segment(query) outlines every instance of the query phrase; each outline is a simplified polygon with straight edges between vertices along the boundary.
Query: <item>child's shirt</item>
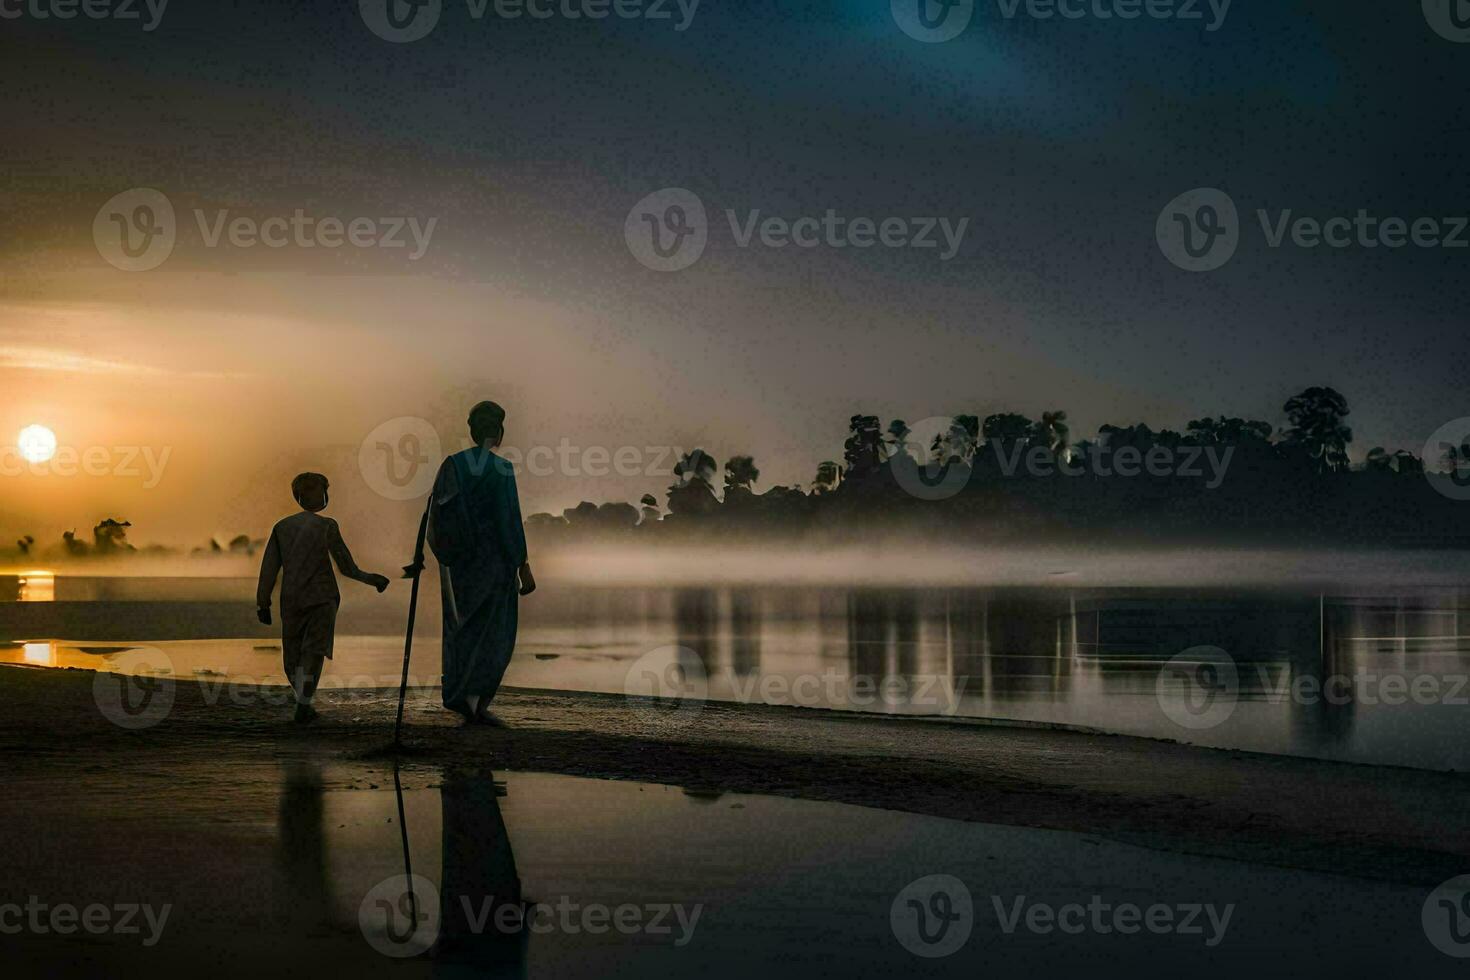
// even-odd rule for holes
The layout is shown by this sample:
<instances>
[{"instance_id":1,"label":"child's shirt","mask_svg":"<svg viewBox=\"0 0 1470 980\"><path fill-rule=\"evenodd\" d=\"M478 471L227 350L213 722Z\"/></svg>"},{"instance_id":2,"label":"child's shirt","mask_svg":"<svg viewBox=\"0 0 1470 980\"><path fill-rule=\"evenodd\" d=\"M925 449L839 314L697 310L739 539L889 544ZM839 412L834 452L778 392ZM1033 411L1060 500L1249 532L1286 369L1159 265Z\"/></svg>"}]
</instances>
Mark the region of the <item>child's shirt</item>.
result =
<instances>
[{"instance_id":1,"label":"child's shirt","mask_svg":"<svg viewBox=\"0 0 1470 980\"><path fill-rule=\"evenodd\" d=\"M277 574L282 572L281 605L283 611L295 611L328 602L340 602L340 595L331 565L332 560L346 577L368 583L371 577L357 567L334 520L309 511L302 511L278 522L272 530L263 558L257 592L257 608L269 608Z\"/></svg>"}]
</instances>

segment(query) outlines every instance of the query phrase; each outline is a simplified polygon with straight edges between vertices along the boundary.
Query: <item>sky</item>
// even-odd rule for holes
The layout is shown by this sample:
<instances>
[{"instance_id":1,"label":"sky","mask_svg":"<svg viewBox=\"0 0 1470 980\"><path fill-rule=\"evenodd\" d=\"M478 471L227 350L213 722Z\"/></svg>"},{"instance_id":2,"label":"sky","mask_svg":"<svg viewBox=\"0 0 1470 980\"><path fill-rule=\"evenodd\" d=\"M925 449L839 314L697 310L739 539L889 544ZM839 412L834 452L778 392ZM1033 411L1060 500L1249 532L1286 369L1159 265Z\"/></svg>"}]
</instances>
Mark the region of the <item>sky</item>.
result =
<instances>
[{"instance_id":1,"label":"sky","mask_svg":"<svg viewBox=\"0 0 1470 980\"><path fill-rule=\"evenodd\" d=\"M754 454L765 486L809 482L819 460L838 458L850 414L914 420L963 413L1068 411L1076 439L1107 423L1182 427L1190 418L1221 413L1282 422L1281 404L1307 385L1329 384L1348 396L1358 457L1373 445L1417 450L1440 425L1470 413L1462 281L1469 248L1271 245L1270 227L1300 217L1434 218L1446 236L1469 211L1470 110L1462 96L1470 47L1436 31L1434 5L1235 0L1221 19L1201 0L1201 18L1098 18L1121 0L1089 0L1082 18L1032 17L1049 6L977 1L958 36L936 43L911 36L908 1L658 3L655 17L568 18L585 0L559 0L550 18L508 18L469 0L440 0L433 28L416 41L385 40L382 0L309 4L183 0L130 6L142 16L57 19L55 0L0 0L4 180L0 208L0 445L27 424L45 424L93 473L4 465L0 533L48 536L110 516L132 519L134 541L191 545L219 532L259 534L292 507L285 484L301 468L327 471L343 512L403 526L417 506L371 459L459 448L467 406L488 397L508 408L508 446L560 455L519 480L525 512L662 492L675 448ZM1216 188L1237 208L1235 253L1209 272L1178 267L1155 232L1181 193ZM677 272L648 267L631 244L646 220L667 220L670 187L703 209L703 251ZM893 226L940 246L792 244L747 228L770 217L815 228L827 216ZM160 197L173 212L167 255L143 270L120 250L120 227L159 229Z\"/></svg>"}]
</instances>

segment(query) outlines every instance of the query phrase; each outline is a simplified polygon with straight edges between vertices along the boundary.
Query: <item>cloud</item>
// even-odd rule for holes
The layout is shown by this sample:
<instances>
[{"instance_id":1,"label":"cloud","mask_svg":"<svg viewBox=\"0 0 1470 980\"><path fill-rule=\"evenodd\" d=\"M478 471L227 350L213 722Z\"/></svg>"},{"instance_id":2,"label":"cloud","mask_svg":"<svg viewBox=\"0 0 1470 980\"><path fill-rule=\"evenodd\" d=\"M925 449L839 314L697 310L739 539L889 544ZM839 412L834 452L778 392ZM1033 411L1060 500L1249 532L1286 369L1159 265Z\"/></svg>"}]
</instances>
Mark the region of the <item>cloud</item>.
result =
<instances>
[{"instance_id":1,"label":"cloud","mask_svg":"<svg viewBox=\"0 0 1470 980\"><path fill-rule=\"evenodd\" d=\"M117 360L53 348L18 346L0 346L0 371L9 369L95 375L121 375L126 374L159 377L188 378L223 378L240 376L229 372L177 371L150 365Z\"/></svg>"}]
</instances>

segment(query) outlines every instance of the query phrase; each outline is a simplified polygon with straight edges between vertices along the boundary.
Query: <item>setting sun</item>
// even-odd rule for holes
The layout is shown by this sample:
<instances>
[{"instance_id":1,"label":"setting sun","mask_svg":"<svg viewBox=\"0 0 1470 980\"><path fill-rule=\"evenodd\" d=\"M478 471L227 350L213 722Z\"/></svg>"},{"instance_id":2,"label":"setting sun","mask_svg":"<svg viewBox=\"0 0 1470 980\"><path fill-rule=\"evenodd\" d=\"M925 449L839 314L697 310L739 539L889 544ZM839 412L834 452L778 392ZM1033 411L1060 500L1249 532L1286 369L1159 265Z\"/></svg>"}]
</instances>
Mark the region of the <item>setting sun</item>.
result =
<instances>
[{"instance_id":1,"label":"setting sun","mask_svg":"<svg viewBox=\"0 0 1470 980\"><path fill-rule=\"evenodd\" d=\"M22 429L18 436L17 448L24 459L32 463L41 463L49 460L56 454L57 442L55 434L48 427L33 424Z\"/></svg>"}]
</instances>

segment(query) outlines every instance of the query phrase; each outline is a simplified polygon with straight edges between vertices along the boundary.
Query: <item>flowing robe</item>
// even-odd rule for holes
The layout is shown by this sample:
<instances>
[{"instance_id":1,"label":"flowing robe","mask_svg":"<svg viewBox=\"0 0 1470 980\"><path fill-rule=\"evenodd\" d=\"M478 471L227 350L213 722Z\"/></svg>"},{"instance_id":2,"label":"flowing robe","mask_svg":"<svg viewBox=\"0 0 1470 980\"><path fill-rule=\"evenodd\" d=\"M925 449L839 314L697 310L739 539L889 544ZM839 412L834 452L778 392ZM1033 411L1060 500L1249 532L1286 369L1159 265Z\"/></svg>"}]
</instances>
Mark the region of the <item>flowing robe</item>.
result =
<instances>
[{"instance_id":1,"label":"flowing robe","mask_svg":"<svg viewBox=\"0 0 1470 980\"><path fill-rule=\"evenodd\" d=\"M446 458L436 478L430 510L430 542L438 556L446 553L435 534L436 524L450 525L443 517L449 508L460 508L453 517L467 532L468 541L455 543L456 560L450 566L440 561L443 616L442 697L445 707L468 714L470 696L488 700L496 693L513 652L517 630L518 594L517 570L526 560L526 544L513 469L508 462L491 451L475 447Z\"/></svg>"}]
</instances>

